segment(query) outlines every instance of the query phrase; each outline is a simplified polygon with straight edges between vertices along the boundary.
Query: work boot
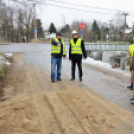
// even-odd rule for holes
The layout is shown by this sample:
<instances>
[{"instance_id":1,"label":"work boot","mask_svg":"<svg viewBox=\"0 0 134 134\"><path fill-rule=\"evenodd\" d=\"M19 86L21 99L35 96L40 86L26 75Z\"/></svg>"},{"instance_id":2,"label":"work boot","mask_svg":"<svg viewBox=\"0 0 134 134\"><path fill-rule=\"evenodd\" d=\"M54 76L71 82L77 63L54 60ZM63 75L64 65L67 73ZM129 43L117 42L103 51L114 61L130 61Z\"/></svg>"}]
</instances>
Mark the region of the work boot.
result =
<instances>
[{"instance_id":1,"label":"work boot","mask_svg":"<svg viewBox=\"0 0 134 134\"><path fill-rule=\"evenodd\" d=\"M74 81L76 79L72 77L70 80L70 81Z\"/></svg>"},{"instance_id":2,"label":"work boot","mask_svg":"<svg viewBox=\"0 0 134 134\"><path fill-rule=\"evenodd\" d=\"M128 88L133 88L133 83L131 83L131 85L126 88L130 89Z\"/></svg>"},{"instance_id":3,"label":"work boot","mask_svg":"<svg viewBox=\"0 0 134 134\"><path fill-rule=\"evenodd\" d=\"M134 95L132 99L131 97L131 104L134 104Z\"/></svg>"},{"instance_id":4,"label":"work boot","mask_svg":"<svg viewBox=\"0 0 134 134\"><path fill-rule=\"evenodd\" d=\"M134 90L134 87L133 87L131 88L130 89L130 90Z\"/></svg>"},{"instance_id":5,"label":"work boot","mask_svg":"<svg viewBox=\"0 0 134 134\"><path fill-rule=\"evenodd\" d=\"M62 81L62 79L61 78L57 78L57 81Z\"/></svg>"},{"instance_id":6,"label":"work boot","mask_svg":"<svg viewBox=\"0 0 134 134\"><path fill-rule=\"evenodd\" d=\"M55 80L51 80L52 83L55 83Z\"/></svg>"},{"instance_id":7,"label":"work boot","mask_svg":"<svg viewBox=\"0 0 134 134\"><path fill-rule=\"evenodd\" d=\"M129 99L132 101L134 99L134 95L133 94L133 98Z\"/></svg>"},{"instance_id":8,"label":"work boot","mask_svg":"<svg viewBox=\"0 0 134 134\"><path fill-rule=\"evenodd\" d=\"M78 80L82 81L82 78L81 78Z\"/></svg>"}]
</instances>

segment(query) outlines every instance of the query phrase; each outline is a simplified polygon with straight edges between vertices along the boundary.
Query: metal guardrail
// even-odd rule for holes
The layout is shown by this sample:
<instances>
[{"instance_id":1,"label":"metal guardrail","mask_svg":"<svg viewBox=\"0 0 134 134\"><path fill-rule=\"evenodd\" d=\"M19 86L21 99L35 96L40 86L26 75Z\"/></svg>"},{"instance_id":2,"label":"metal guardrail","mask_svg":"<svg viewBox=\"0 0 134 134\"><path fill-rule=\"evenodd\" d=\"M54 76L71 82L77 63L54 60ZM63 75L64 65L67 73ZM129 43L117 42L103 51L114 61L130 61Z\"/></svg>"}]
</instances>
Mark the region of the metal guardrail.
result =
<instances>
[{"instance_id":1,"label":"metal guardrail","mask_svg":"<svg viewBox=\"0 0 134 134\"><path fill-rule=\"evenodd\" d=\"M131 44L85 44L86 50L94 50L107 51L127 51L130 45Z\"/></svg>"}]
</instances>

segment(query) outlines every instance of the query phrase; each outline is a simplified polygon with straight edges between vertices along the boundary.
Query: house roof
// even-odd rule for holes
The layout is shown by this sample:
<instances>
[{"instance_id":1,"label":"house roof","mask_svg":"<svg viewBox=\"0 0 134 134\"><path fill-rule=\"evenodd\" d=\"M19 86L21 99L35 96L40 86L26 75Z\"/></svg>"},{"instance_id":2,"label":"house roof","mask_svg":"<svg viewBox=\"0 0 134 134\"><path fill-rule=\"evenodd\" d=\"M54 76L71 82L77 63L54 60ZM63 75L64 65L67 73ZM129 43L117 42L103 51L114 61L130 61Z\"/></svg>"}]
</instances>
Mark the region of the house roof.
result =
<instances>
[{"instance_id":1,"label":"house roof","mask_svg":"<svg viewBox=\"0 0 134 134\"><path fill-rule=\"evenodd\" d=\"M128 34L133 32L133 27L126 27L125 30L125 32L124 33ZM123 32L124 30L122 28L121 32Z\"/></svg>"},{"instance_id":2,"label":"house roof","mask_svg":"<svg viewBox=\"0 0 134 134\"><path fill-rule=\"evenodd\" d=\"M134 32L133 31L133 29L125 29L125 32L126 34Z\"/></svg>"}]
</instances>

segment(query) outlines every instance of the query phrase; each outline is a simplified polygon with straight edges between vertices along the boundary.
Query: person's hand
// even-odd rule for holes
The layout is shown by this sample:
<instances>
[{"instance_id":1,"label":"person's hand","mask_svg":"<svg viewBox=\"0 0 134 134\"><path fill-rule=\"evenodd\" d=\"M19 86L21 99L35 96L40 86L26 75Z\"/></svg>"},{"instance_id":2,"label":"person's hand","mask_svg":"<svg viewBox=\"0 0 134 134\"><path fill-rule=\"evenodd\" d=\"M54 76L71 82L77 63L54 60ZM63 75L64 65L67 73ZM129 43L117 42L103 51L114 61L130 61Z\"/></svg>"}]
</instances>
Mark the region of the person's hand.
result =
<instances>
[{"instance_id":1,"label":"person's hand","mask_svg":"<svg viewBox=\"0 0 134 134\"><path fill-rule=\"evenodd\" d=\"M57 44L58 47L62 46L60 45L62 44Z\"/></svg>"},{"instance_id":2,"label":"person's hand","mask_svg":"<svg viewBox=\"0 0 134 134\"><path fill-rule=\"evenodd\" d=\"M66 58L67 57L63 57L64 61Z\"/></svg>"}]
</instances>

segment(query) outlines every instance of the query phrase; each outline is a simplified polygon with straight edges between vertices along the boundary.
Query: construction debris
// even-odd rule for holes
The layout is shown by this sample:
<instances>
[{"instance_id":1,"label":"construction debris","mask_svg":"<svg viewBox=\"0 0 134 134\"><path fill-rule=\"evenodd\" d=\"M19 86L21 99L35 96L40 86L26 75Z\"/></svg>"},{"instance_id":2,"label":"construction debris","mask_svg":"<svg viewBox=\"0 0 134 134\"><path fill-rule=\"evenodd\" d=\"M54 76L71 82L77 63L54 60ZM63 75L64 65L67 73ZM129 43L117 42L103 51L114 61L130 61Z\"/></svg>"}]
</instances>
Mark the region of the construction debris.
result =
<instances>
[{"instance_id":1,"label":"construction debris","mask_svg":"<svg viewBox=\"0 0 134 134\"><path fill-rule=\"evenodd\" d=\"M116 68L120 68L120 64L119 63L115 63L112 67L113 69Z\"/></svg>"}]
</instances>

